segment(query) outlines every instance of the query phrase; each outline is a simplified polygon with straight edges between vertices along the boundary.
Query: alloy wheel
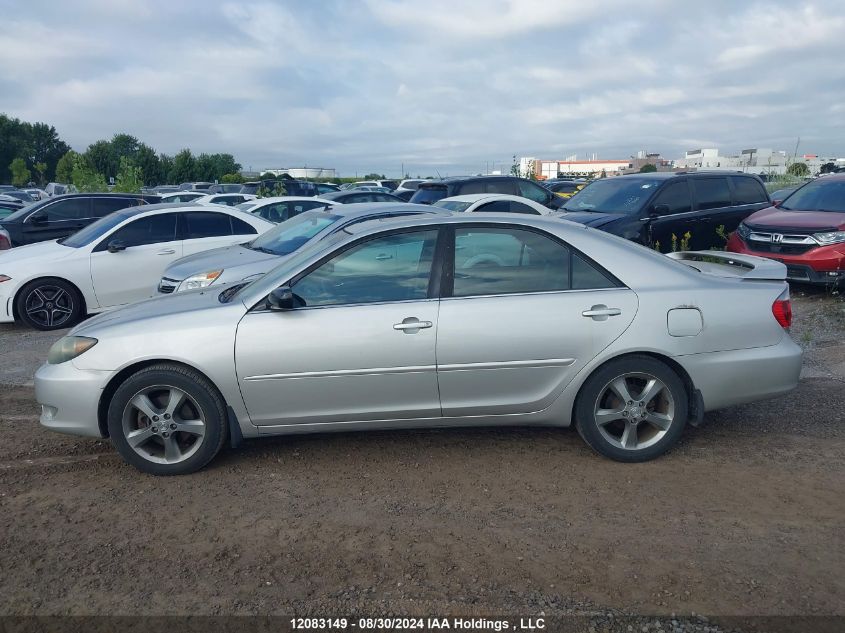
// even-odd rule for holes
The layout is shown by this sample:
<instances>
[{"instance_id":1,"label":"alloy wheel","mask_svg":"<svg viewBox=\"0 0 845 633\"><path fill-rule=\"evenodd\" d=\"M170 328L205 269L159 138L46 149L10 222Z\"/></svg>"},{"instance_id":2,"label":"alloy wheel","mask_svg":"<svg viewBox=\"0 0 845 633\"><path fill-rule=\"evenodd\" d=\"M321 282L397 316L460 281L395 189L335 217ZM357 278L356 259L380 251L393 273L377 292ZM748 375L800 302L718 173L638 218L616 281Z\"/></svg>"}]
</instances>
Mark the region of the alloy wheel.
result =
<instances>
[{"instance_id":1,"label":"alloy wheel","mask_svg":"<svg viewBox=\"0 0 845 633\"><path fill-rule=\"evenodd\" d=\"M644 449L654 445L664 437L675 419L675 402L670 390L664 382L654 376L644 373L627 373L610 380L600 391L594 407L594 421L601 435L609 442L616 447L632 451Z\"/></svg>"},{"instance_id":2,"label":"alloy wheel","mask_svg":"<svg viewBox=\"0 0 845 633\"><path fill-rule=\"evenodd\" d=\"M45 284L33 288L26 297L24 308L29 319L45 328L55 328L60 327L72 317L75 308L73 295L65 289L54 285Z\"/></svg>"},{"instance_id":3,"label":"alloy wheel","mask_svg":"<svg viewBox=\"0 0 845 633\"><path fill-rule=\"evenodd\" d=\"M196 400L184 391L173 386L157 385L140 390L129 400L124 409L122 420L122 427L125 439L131 448L146 460L161 464L174 464L184 461L192 456L202 444L206 433L206 424L203 413Z\"/></svg>"}]
</instances>

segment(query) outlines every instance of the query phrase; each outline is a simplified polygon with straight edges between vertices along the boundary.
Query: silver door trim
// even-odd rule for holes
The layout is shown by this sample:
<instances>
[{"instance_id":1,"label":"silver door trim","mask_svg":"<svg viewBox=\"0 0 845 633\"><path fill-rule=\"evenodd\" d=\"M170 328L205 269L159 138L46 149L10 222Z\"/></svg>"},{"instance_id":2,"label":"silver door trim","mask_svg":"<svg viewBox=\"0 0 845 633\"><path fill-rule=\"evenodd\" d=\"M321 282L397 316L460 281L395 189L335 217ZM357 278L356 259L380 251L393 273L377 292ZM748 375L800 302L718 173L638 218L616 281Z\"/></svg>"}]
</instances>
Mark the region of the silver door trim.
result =
<instances>
[{"instance_id":1,"label":"silver door trim","mask_svg":"<svg viewBox=\"0 0 845 633\"><path fill-rule=\"evenodd\" d=\"M351 376L362 375L401 374L408 373L423 373L436 371L436 365L425 365L423 366L412 366L377 368L351 369L324 371L317 371L271 374L248 376L243 378L244 381L253 381L286 379Z\"/></svg>"},{"instance_id":2,"label":"silver door trim","mask_svg":"<svg viewBox=\"0 0 845 633\"><path fill-rule=\"evenodd\" d=\"M561 359L549 359L527 360L503 361L468 363L463 363L438 365L438 371L466 371L503 369L520 367L527 368L566 367L575 363L575 359L569 358Z\"/></svg>"}]
</instances>

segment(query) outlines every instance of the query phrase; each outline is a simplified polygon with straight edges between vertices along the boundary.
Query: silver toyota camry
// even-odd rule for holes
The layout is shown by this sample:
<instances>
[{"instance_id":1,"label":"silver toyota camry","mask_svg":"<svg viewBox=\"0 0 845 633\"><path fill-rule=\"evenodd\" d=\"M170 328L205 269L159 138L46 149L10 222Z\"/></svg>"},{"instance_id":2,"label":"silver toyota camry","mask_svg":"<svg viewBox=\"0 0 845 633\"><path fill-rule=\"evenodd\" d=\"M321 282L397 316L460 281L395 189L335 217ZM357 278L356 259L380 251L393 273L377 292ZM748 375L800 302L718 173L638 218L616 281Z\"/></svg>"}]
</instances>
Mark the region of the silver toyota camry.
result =
<instances>
[{"instance_id":1,"label":"silver toyota camry","mask_svg":"<svg viewBox=\"0 0 845 633\"><path fill-rule=\"evenodd\" d=\"M361 222L303 249L255 281L196 290L148 300L87 320L55 344L34 379L44 427L62 432L110 439L124 459L143 471L160 475L189 473L205 466L225 445L260 436L359 429L496 425L576 426L584 440L601 455L632 463L655 458L672 447L688 423L698 424L706 411L780 395L797 386L802 353L788 334L792 311L782 263L718 252L660 254L611 235L558 219L519 215L445 214Z\"/></svg>"}]
</instances>

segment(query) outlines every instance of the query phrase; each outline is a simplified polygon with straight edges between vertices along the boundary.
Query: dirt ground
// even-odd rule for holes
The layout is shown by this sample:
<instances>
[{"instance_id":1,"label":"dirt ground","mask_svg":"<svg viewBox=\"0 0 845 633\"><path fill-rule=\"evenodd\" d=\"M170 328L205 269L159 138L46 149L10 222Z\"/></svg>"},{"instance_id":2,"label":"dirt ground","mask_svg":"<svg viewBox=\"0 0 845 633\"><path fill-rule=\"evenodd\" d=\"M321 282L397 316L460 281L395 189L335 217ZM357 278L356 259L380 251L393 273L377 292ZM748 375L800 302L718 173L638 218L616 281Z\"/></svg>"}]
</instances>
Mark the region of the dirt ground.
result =
<instances>
[{"instance_id":1,"label":"dirt ground","mask_svg":"<svg viewBox=\"0 0 845 633\"><path fill-rule=\"evenodd\" d=\"M195 476L160 479L140 474L117 458L109 443L51 434L39 427L30 378L57 334L30 333L16 327L1 326L0 415L0 611L2 615L119 614L336 614L601 613L663 615L767 615L845 615L845 302L820 292L793 293L796 320L792 336L808 350L804 375L797 391L780 399L708 414L705 427L687 430L679 446L661 459L641 465L620 464L595 456L572 430L516 429L354 433L254 441L223 455Z\"/></svg>"}]
</instances>

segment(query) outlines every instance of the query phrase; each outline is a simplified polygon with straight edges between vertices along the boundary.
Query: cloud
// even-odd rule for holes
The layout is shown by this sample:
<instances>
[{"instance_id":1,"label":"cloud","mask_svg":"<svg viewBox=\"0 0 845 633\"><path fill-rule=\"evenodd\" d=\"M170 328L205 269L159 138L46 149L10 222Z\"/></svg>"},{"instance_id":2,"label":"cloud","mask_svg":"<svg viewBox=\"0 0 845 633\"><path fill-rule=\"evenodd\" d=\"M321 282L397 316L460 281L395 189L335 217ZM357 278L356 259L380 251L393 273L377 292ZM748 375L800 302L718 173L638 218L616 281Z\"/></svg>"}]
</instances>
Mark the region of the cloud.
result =
<instances>
[{"instance_id":1,"label":"cloud","mask_svg":"<svg viewBox=\"0 0 845 633\"><path fill-rule=\"evenodd\" d=\"M784 147L801 135L803 148L821 154L845 154L841 103L845 103L845 74L839 48L845 25L838 0L695 3L649 0L634 3L545 0L428 0L325 0L319 3L254 1L69 0L65 2L0 0L5 25L0 37L0 112L53 124L76 149L125 130L167 154L188 146L197 151L232 152L243 165L258 168L307 164L335 167L346 173L376 171L398 175L402 164L412 173L475 173L489 163L509 165L512 154L553 158L594 152L618 159L643 148L676 158L692 146L715 145L729 152L749 146Z\"/></svg>"}]
</instances>

